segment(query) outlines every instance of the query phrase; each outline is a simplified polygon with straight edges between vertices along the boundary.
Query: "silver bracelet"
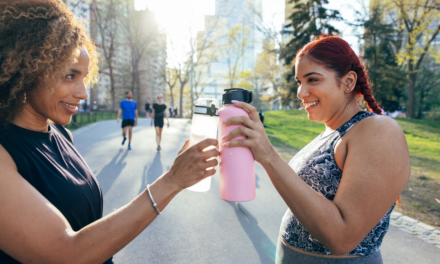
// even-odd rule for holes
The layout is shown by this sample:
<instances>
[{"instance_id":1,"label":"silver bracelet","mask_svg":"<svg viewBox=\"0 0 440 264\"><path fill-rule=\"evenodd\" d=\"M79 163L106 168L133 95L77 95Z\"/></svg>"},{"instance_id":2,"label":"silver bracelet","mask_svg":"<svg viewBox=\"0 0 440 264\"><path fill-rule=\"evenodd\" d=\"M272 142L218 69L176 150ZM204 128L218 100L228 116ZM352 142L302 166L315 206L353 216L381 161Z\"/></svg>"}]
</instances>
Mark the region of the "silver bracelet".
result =
<instances>
[{"instance_id":1,"label":"silver bracelet","mask_svg":"<svg viewBox=\"0 0 440 264\"><path fill-rule=\"evenodd\" d=\"M150 190L149 188L150 186L151 185L147 184L147 188L150 198L152 202L152 204L158 215L162 214L161 213L158 208L157 205L154 200Z\"/></svg>"}]
</instances>

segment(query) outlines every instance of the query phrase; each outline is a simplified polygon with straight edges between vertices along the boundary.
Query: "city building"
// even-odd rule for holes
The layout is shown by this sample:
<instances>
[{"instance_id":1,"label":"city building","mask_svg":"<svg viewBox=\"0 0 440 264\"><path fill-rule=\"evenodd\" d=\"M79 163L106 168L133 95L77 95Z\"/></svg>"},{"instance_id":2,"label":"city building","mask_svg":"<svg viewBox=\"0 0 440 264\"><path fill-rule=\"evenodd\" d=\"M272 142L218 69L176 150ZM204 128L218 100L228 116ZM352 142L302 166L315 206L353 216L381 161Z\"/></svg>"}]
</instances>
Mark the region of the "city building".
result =
<instances>
[{"instance_id":1,"label":"city building","mask_svg":"<svg viewBox=\"0 0 440 264\"><path fill-rule=\"evenodd\" d=\"M65 2L75 15L87 22L87 29L96 45L100 58L100 76L98 84L93 89L88 89L89 99L82 105L95 109L112 109L112 90L110 76L112 71L114 83L114 96L113 109L117 109L120 100L124 99L126 90L133 90L135 100L139 101L139 109L143 111L143 106L147 99L151 103L160 94L165 94L165 84L162 80L159 71L166 62L167 55L166 48L166 36L160 31L155 17L155 13L148 10L135 10L133 6L124 7L120 5L114 6L115 14L121 16L105 24L105 16L97 17L98 12L106 13L110 2L98 1L70 0L65 0ZM105 56L104 49L108 53L112 48L113 56L111 62L111 71ZM134 18L129 22L126 14L130 14ZM132 27L132 35L128 35L128 26ZM139 79L135 76L139 75Z\"/></svg>"},{"instance_id":2,"label":"city building","mask_svg":"<svg viewBox=\"0 0 440 264\"><path fill-rule=\"evenodd\" d=\"M236 86L241 73L254 70L257 57L261 50L263 37L256 27L258 16L262 11L262 0L216 0L215 7L215 15L209 16L205 16L205 30L203 33L204 38L209 38L216 43L215 48L206 52L212 54L209 67L203 66L210 70L208 74L211 79L205 82L210 83L203 89L202 96L206 96L219 99L221 101L224 89L231 88L231 85Z\"/></svg>"}]
</instances>

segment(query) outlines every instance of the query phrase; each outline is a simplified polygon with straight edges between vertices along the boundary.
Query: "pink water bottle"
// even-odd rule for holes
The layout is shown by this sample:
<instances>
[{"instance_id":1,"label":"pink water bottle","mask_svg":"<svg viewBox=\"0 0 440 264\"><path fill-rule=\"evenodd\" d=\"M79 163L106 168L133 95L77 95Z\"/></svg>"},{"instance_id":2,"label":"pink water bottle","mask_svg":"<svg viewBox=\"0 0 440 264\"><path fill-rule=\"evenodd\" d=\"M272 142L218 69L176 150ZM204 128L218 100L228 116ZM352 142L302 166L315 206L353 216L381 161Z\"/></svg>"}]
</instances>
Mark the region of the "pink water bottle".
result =
<instances>
[{"instance_id":1,"label":"pink water bottle","mask_svg":"<svg viewBox=\"0 0 440 264\"><path fill-rule=\"evenodd\" d=\"M229 126L224 125L223 121L232 117L241 116L249 117L248 113L242 109L234 106L232 100L242 101L248 103L252 102L252 92L248 90L236 88L225 89L222 100L223 106L219 111L219 127L220 151L219 164L220 186L220 197L224 200L234 202L241 202L250 201L255 198L255 161L252 153L250 149L245 147L239 147L227 148L222 145L227 142L221 138L240 126L239 125ZM242 135L231 140L245 139Z\"/></svg>"}]
</instances>

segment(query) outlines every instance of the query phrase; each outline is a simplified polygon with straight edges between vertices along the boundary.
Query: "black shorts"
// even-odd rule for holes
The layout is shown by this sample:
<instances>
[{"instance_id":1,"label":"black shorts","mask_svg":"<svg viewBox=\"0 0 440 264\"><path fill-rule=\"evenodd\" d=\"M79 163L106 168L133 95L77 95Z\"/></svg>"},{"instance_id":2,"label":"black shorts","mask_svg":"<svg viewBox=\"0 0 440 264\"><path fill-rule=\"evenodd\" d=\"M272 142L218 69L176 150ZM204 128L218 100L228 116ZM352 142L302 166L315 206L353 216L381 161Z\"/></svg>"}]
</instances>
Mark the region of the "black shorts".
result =
<instances>
[{"instance_id":1,"label":"black shorts","mask_svg":"<svg viewBox=\"0 0 440 264\"><path fill-rule=\"evenodd\" d=\"M154 118L154 126L157 127L163 128L164 124L164 119L163 117L161 118Z\"/></svg>"},{"instance_id":2,"label":"black shorts","mask_svg":"<svg viewBox=\"0 0 440 264\"><path fill-rule=\"evenodd\" d=\"M127 120L122 120L122 125L121 127L123 128L127 126L131 126L133 127L135 123L135 120L129 119L125 119Z\"/></svg>"}]
</instances>

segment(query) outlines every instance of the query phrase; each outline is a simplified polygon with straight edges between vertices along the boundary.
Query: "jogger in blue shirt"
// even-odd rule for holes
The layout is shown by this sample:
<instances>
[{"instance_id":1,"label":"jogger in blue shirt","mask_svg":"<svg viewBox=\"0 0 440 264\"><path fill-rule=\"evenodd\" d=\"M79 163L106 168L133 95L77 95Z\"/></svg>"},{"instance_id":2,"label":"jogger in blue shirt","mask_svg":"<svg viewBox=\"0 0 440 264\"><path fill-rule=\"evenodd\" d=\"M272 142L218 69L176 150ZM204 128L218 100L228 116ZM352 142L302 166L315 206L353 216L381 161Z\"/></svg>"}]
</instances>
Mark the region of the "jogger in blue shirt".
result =
<instances>
[{"instance_id":1,"label":"jogger in blue shirt","mask_svg":"<svg viewBox=\"0 0 440 264\"><path fill-rule=\"evenodd\" d=\"M118 111L117 121L119 124L119 120L122 112L122 126L123 132L122 130L123 139L122 144L123 146L126 140L127 129L128 127L128 139L129 137L128 149L131 150L132 128L137 125L138 115L136 100L135 102L132 98L133 96L131 91L127 91L126 94L126 99L122 100L120 104L120 107Z\"/></svg>"}]
</instances>

